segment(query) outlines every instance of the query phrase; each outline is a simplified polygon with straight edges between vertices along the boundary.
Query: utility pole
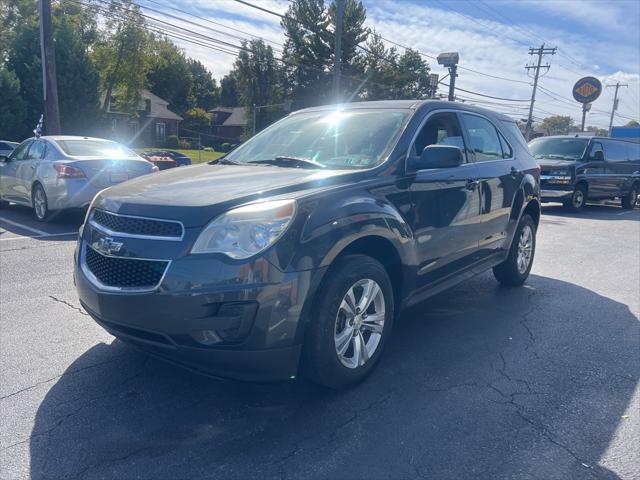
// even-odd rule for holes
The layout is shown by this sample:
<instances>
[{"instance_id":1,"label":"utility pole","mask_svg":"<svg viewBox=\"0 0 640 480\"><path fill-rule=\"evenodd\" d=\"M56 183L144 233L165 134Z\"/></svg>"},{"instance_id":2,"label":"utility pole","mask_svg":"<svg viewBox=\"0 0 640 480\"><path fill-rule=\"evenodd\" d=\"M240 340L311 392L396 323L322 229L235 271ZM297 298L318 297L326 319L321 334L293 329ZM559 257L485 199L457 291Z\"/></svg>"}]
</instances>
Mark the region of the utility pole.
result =
<instances>
[{"instance_id":1,"label":"utility pole","mask_svg":"<svg viewBox=\"0 0 640 480\"><path fill-rule=\"evenodd\" d=\"M51 0L39 0L41 53L44 111L44 117L45 131L47 135L53 135L60 134L61 130L59 113L56 71L55 51L53 39L53 33L51 11Z\"/></svg>"},{"instance_id":2,"label":"utility pole","mask_svg":"<svg viewBox=\"0 0 640 480\"><path fill-rule=\"evenodd\" d=\"M526 139L529 140L532 132L533 112L540 70L544 68L547 70L551 67L548 63L546 65L542 65L542 59L545 54L555 55L557 48L555 47L546 49L543 43L540 48L529 48L529 55L538 55L537 65L528 65L524 68L527 70L534 70L534 81L528 116L526 125L525 134Z\"/></svg>"},{"instance_id":3,"label":"utility pole","mask_svg":"<svg viewBox=\"0 0 640 480\"><path fill-rule=\"evenodd\" d=\"M255 135L256 131L256 117L257 109L256 104L253 104L252 124L252 134Z\"/></svg>"},{"instance_id":4,"label":"utility pole","mask_svg":"<svg viewBox=\"0 0 640 480\"><path fill-rule=\"evenodd\" d=\"M606 85L606 88L613 87L615 87L615 91L613 104L611 112L609 126L608 130L609 132L609 136L611 136L611 130L613 125L614 115L618 107L618 91L621 86L629 87L628 86L628 84L622 84L618 81L615 85Z\"/></svg>"},{"instance_id":5,"label":"utility pole","mask_svg":"<svg viewBox=\"0 0 640 480\"><path fill-rule=\"evenodd\" d=\"M343 25L344 5L344 0L336 0L336 16L334 62L334 76L333 95L336 103L340 103L341 99L340 97L341 85L341 45Z\"/></svg>"}]
</instances>

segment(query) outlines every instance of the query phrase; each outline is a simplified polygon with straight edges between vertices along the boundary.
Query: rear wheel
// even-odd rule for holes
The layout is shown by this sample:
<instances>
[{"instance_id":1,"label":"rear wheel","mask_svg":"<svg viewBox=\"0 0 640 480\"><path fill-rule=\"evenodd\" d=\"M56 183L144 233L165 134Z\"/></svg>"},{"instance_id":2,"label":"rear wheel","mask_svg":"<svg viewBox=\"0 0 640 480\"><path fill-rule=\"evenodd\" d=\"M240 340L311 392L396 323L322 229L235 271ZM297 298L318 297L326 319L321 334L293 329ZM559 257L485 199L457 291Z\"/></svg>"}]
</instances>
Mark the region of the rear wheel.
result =
<instances>
[{"instance_id":1,"label":"rear wheel","mask_svg":"<svg viewBox=\"0 0 640 480\"><path fill-rule=\"evenodd\" d=\"M536 240L536 227L535 223L530 215L523 215L517 229L506 261L492 269L496 279L502 284L512 286L518 286L523 284L529 275L533 262L535 252Z\"/></svg>"},{"instance_id":2,"label":"rear wheel","mask_svg":"<svg viewBox=\"0 0 640 480\"><path fill-rule=\"evenodd\" d=\"M48 220L49 216L48 201L45 192L43 188L40 184L36 184L33 188L32 197L32 202L35 215L38 221L45 222Z\"/></svg>"},{"instance_id":3,"label":"rear wheel","mask_svg":"<svg viewBox=\"0 0 640 480\"><path fill-rule=\"evenodd\" d=\"M639 188L638 184L634 184L631 188L628 195L621 198L622 208L631 210L635 208L638 202Z\"/></svg>"},{"instance_id":4,"label":"rear wheel","mask_svg":"<svg viewBox=\"0 0 640 480\"><path fill-rule=\"evenodd\" d=\"M364 380L371 372L379 360L392 327L394 312L394 303L393 292L390 280L384 268L378 261L363 255L348 255L338 260L329 273L331 282L320 290L320 295L315 304L315 313L308 328L304 350L304 370L307 376L317 383L331 388L340 389L350 387Z\"/></svg>"},{"instance_id":5,"label":"rear wheel","mask_svg":"<svg viewBox=\"0 0 640 480\"><path fill-rule=\"evenodd\" d=\"M583 210L586 204L587 196L587 190L585 185L581 184L576 186L576 187L570 198L564 202L564 206L574 212L579 212Z\"/></svg>"}]
</instances>

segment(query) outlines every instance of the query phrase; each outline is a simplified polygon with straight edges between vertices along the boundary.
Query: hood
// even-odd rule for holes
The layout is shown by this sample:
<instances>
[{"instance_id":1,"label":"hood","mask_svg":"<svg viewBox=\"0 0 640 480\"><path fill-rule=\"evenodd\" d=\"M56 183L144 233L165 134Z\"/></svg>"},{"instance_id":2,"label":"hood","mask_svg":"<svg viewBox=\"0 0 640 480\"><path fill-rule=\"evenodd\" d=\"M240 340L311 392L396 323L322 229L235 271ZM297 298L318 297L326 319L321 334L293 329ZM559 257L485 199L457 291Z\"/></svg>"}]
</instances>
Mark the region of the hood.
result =
<instances>
[{"instance_id":1,"label":"hood","mask_svg":"<svg viewBox=\"0 0 640 480\"><path fill-rule=\"evenodd\" d=\"M313 170L298 168L283 168L274 166L220 165L201 164L194 166L177 168L143 176L104 190L95 199L93 206L117 213L180 220L188 227L202 226L219 214L237 205L270 197L280 196L288 198L294 198L315 189L321 189L356 173L352 171L336 170Z\"/></svg>"}]
</instances>

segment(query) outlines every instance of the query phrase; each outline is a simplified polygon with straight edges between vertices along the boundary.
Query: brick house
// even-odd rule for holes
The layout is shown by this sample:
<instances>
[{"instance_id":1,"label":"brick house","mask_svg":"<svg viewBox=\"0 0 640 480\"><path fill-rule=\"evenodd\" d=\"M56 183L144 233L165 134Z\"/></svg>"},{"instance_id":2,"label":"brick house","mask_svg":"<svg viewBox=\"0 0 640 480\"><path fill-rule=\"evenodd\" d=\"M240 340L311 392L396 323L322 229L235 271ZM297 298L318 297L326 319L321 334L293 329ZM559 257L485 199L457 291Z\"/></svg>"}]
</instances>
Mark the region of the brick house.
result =
<instances>
[{"instance_id":1,"label":"brick house","mask_svg":"<svg viewBox=\"0 0 640 480\"><path fill-rule=\"evenodd\" d=\"M168 102L146 90L141 90L141 98L136 115L118 111L113 107L117 95L113 95L107 109L107 116L109 121L108 130L108 137L131 146L141 146L160 147L166 145L167 139L170 135L179 135L179 123L184 119L168 109Z\"/></svg>"}]
</instances>

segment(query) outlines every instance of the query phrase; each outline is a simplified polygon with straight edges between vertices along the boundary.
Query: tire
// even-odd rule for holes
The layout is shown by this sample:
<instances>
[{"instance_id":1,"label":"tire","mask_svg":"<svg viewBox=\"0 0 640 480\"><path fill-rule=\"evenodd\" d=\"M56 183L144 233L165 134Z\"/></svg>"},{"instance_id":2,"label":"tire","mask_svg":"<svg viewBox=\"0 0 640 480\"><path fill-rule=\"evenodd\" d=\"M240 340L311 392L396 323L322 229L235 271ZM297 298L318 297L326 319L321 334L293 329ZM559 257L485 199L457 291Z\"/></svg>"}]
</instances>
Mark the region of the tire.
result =
<instances>
[{"instance_id":1,"label":"tire","mask_svg":"<svg viewBox=\"0 0 640 480\"><path fill-rule=\"evenodd\" d=\"M344 389L360 383L371 373L381 356L392 328L394 316L394 302L392 285L387 273L382 264L370 257L363 255L348 255L338 259L327 274L328 281L319 289L319 295L314 303L313 314L307 329L303 354L303 373L315 383L334 389ZM351 291L353 297L352 304L358 305L364 296L365 289L373 288L374 293L373 298L364 316L360 313L352 314L355 309L350 309L347 297ZM368 354L357 356L357 351ZM371 320L375 314L377 320ZM342 349L341 356L338 344Z\"/></svg>"},{"instance_id":2,"label":"tire","mask_svg":"<svg viewBox=\"0 0 640 480\"><path fill-rule=\"evenodd\" d=\"M509 286L519 286L523 284L528 277L531 270L535 254L536 240L536 227L535 223L529 214L523 215L517 228L512 243L507 259L501 264L493 268L493 273L495 277L501 284ZM525 251L529 252L528 257ZM526 263L521 263L521 260Z\"/></svg>"},{"instance_id":3,"label":"tire","mask_svg":"<svg viewBox=\"0 0 640 480\"><path fill-rule=\"evenodd\" d=\"M36 219L41 222L47 222L49 219L50 212L48 208L48 202L45 191L41 185L38 183L33 187L32 196L32 205Z\"/></svg>"},{"instance_id":4,"label":"tire","mask_svg":"<svg viewBox=\"0 0 640 480\"><path fill-rule=\"evenodd\" d=\"M631 189L628 195L621 198L622 207L627 210L631 210L635 208L638 202L638 197L640 188L638 184L634 184Z\"/></svg>"},{"instance_id":5,"label":"tire","mask_svg":"<svg viewBox=\"0 0 640 480\"><path fill-rule=\"evenodd\" d=\"M571 198L563 202L565 207L573 212L577 213L583 211L585 207L587 199L587 187L583 184L578 184L575 189L571 196Z\"/></svg>"}]
</instances>

